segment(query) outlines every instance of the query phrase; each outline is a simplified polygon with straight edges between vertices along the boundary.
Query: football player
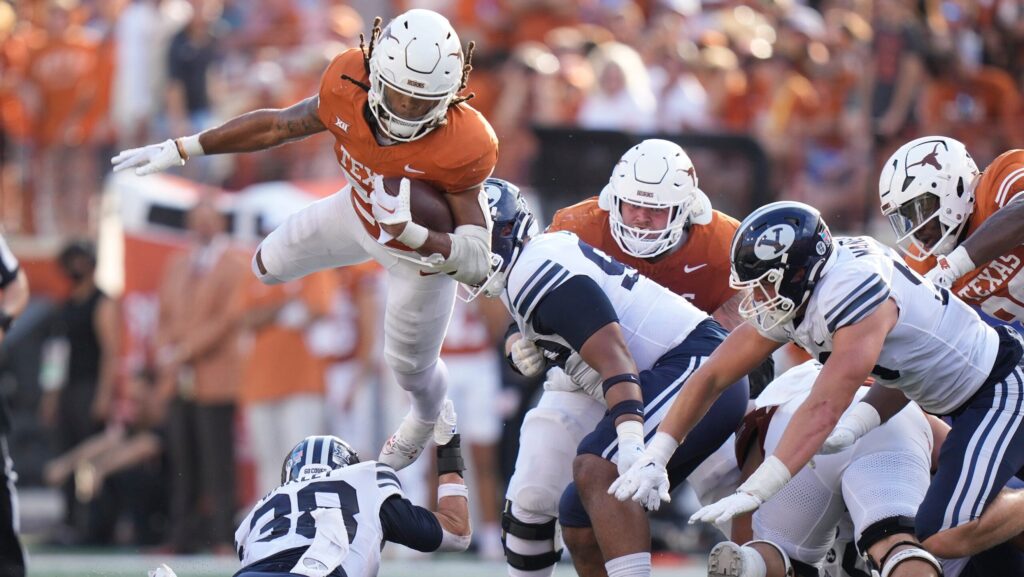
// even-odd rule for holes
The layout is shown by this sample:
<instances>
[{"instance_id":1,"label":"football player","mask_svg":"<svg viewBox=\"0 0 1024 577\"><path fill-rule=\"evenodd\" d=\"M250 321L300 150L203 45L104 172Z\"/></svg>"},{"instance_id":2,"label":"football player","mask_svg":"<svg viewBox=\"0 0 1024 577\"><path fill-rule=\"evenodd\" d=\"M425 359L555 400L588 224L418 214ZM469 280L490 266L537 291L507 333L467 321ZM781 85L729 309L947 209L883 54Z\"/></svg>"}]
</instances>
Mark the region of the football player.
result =
<instances>
[{"instance_id":1,"label":"football player","mask_svg":"<svg viewBox=\"0 0 1024 577\"><path fill-rule=\"evenodd\" d=\"M333 60L322 77L319 93L289 108L248 112L202 133L122 152L112 160L116 170L133 168L140 176L181 165L194 156L261 150L327 130L336 139L334 150L348 182L342 190L293 214L261 243L252 259L253 272L266 284L291 281L321 269L345 266L376 259L389 274L385 327L385 358L401 387L410 393L412 409L380 454L380 460L398 469L414 461L432 435L442 445L449 433L433 429L446 395L447 375L438 355L453 306L457 281L479 283L490 269L489 229L481 199L481 185L496 163L497 140L488 122L458 95L468 80L473 43L465 56L458 35L445 18L428 10L412 9L396 17L382 30L376 20L368 45L344 51ZM454 235L431 230L411 221L408 183L404 181L396 197L383 189L383 177L401 176L428 182L444 192L455 221Z\"/></svg>"},{"instance_id":2,"label":"football player","mask_svg":"<svg viewBox=\"0 0 1024 577\"><path fill-rule=\"evenodd\" d=\"M494 224L492 242L495 264L486 281L473 290L491 297L501 297L523 339L541 351L545 361L561 367L572 383L608 409L579 445L575 455L555 455L573 461L573 484L564 491L558 511L579 574L638 575L650 572L649 529L645 511L634 503L619 503L607 494L608 485L642 453L645 435L652 433L669 403L690 376L727 334L718 322L682 298L566 231L538 234L532 216L515 186L493 178L485 183ZM730 436L745 412L748 395L747 379L740 374L669 463L675 481L679 482ZM514 555L554 557L552 546L559 539L553 518L544 526L507 515L504 520L509 537L518 536L522 549L510 548ZM574 543L600 545L600 554L574 549ZM538 490L520 492L520 498L540 494ZM536 440L553 444L560 440L548 437ZM548 482L540 490L562 489ZM538 435L563 433L546 430L535 431ZM514 531L508 527L513 522L523 523Z\"/></svg>"},{"instance_id":3,"label":"football player","mask_svg":"<svg viewBox=\"0 0 1024 577\"><path fill-rule=\"evenodd\" d=\"M8 445L8 436L11 430L11 420L4 403L0 403L0 574L21 577L25 575L25 555L18 534L20 530L17 494L15 486L17 475L14 470ZM15 319L23 312L29 301L29 286L26 274L4 239L0 235L0 343L4 340L10 330Z\"/></svg>"},{"instance_id":4,"label":"football player","mask_svg":"<svg viewBox=\"0 0 1024 577\"><path fill-rule=\"evenodd\" d=\"M709 577L782 577L786 575L818 577L844 514L849 511L858 548L872 558L875 569L887 575L935 576L941 573L939 561L921 549L914 537L912 519L928 488L933 441L930 423L918 406L911 404L884 424L858 440L848 451L814 457L814 467L804 467L787 485L752 515L752 541L742 546L732 542L720 543L709 553ZM745 417L735 447L738 466L750 472L775 450L780 438L797 409L805 401L822 367L813 359L786 372L765 389L756 401L756 409ZM697 512L691 520L715 522L720 512L711 504ZM868 390L862 387L854 396L858 401Z\"/></svg>"},{"instance_id":5,"label":"football player","mask_svg":"<svg viewBox=\"0 0 1024 577\"><path fill-rule=\"evenodd\" d=\"M699 309L714 316L728 330L743 321L735 311L739 301L728 284L728 245L739 223L724 213L713 210L707 197L698 187L697 173L687 154L675 143L651 138L629 149L615 166L608 184L598 196L558 211L547 231L568 231L578 235L581 240L692 302ZM503 524L506 532L504 542L510 576L550 576L560 556L560 543L552 540L560 495L571 480L571 465L579 442L601 419L606 408L602 402L582 392L563 371L556 367L549 370L539 404L527 413L522 429L516 465L507 490ZM505 342L514 369L528 376L536 376L549 367L540 350L528 339L522 339L515 324Z\"/></svg>"},{"instance_id":6,"label":"football player","mask_svg":"<svg viewBox=\"0 0 1024 577\"><path fill-rule=\"evenodd\" d=\"M1018 277L1024 261L1024 227L1020 226L1024 212L1024 150L1010 150L998 157L981 173L963 144L949 137L929 136L906 143L889 158L881 173L879 188L882 214L888 217L909 265L937 285L948 288L966 302L999 321L1020 323L1024 317L1024 277Z\"/></svg>"},{"instance_id":7,"label":"football player","mask_svg":"<svg viewBox=\"0 0 1024 577\"><path fill-rule=\"evenodd\" d=\"M916 534L929 552L942 558L964 557L1002 543L1024 531L1024 500L1019 492L1000 492L1008 479L1024 465L1024 369L1020 366L1023 349L1020 336L1010 327L990 327L966 304L908 268L893 250L868 237L833 239L818 211L799 202L776 202L758 209L743 221L732 244L731 285L747 293L739 310L749 321L732 332L717 352L692 375L641 458L613 484L616 498L637 500L651 508L668 499L669 480L665 466L678 446L732 379L747 372L784 343L794 342L825 364L805 403L796 411L776 449L735 493L715 505L718 519L753 511L775 494L824 446L830 451L843 449L896 413L911 399L929 414L957 416L943 448L936 474L916 514ZM868 395L844 416L844 412L869 374L876 380Z\"/></svg>"},{"instance_id":8,"label":"football player","mask_svg":"<svg viewBox=\"0 0 1024 577\"><path fill-rule=\"evenodd\" d=\"M236 577L266 577L280 575L371 577L378 574L384 542L399 543L419 551L464 551L470 543L470 526L466 486L463 482L459 436L455 435L446 445L437 447L438 489L438 509L435 513L413 504L405 497L394 469L383 463L371 461L360 462L357 454L341 439L331 436L311 436L299 442L287 456L283 464L282 485L261 499L238 527L235 538L237 552L243 567Z\"/></svg>"}]
</instances>

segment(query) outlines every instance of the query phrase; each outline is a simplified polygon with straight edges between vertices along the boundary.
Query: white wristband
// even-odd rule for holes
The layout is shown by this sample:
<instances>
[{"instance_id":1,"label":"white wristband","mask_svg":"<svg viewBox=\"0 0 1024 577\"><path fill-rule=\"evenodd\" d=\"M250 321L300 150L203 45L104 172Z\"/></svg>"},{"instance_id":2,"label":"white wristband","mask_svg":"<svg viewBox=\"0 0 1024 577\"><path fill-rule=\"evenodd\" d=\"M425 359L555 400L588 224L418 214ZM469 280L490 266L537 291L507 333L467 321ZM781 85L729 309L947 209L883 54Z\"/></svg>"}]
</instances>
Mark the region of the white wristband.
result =
<instances>
[{"instance_id":1,"label":"white wristband","mask_svg":"<svg viewBox=\"0 0 1024 577\"><path fill-rule=\"evenodd\" d=\"M952 272L958 279L976 268L976 266L965 248L961 245L948 254L945 258Z\"/></svg>"},{"instance_id":2,"label":"white wristband","mask_svg":"<svg viewBox=\"0 0 1024 577\"><path fill-rule=\"evenodd\" d=\"M658 465L665 467L674 454L680 443L675 438L668 434L660 431L655 434L647 447L646 451Z\"/></svg>"},{"instance_id":3,"label":"white wristband","mask_svg":"<svg viewBox=\"0 0 1024 577\"><path fill-rule=\"evenodd\" d=\"M190 157L202 156L206 153L199 141L199 134L183 137L179 139L182 148L188 155Z\"/></svg>"},{"instance_id":4,"label":"white wristband","mask_svg":"<svg viewBox=\"0 0 1024 577\"><path fill-rule=\"evenodd\" d=\"M861 401L855 404L848 414L840 420L839 425L845 426L853 432L858 439L881 424L881 419L879 414L875 408L869 403Z\"/></svg>"},{"instance_id":5,"label":"white wristband","mask_svg":"<svg viewBox=\"0 0 1024 577\"><path fill-rule=\"evenodd\" d=\"M770 455L764 461L744 483L736 491L748 493L759 499L763 503L780 491L789 481L792 476L785 464L774 455Z\"/></svg>"},{"instance_id":6,"label":"white wristband","mask_svg":"<svg viewBox=\"0 0 1024 577\"><path fill-rule=\"evenodd\" d=\"M395 239L411 249L416 250L422 247L426 242L429 236L429 230L421 225L411 221L408 221L402 232Z\"/></svg>"},{"instance_id":7,"label":"white wristband","mask_svg":"<svg viewBox=\"0 0 1024 577\"><path fill-rule=\"evenodd\" d=\"M620 445L625 443L634 445L642 449L644 444L643 427L643 421L628 420L620 423L616 426L617 437Z\"/></svg>"},{"instance_id":8,"label":"white wristband","mask_svg":"<svg viewBox=\"0 0 1024 577\"><path fill-rule=\"evenodd\" d=\"M453 496L467 498L468 500L468 488L465 484L449 483L439 485L437 493L438 501L443 498Z\"/></svg>"}]
</instances>

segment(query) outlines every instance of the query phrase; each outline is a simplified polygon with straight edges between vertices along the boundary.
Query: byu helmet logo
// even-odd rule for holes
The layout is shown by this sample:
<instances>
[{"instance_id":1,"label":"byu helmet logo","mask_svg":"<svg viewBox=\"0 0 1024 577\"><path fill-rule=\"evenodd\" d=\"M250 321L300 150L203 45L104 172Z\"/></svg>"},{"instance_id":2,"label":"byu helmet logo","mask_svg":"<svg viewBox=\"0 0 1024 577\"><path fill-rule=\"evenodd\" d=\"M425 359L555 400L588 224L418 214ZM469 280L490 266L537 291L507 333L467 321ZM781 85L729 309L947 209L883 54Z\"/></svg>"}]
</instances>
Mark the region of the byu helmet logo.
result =
<instances>
[{"instance_id":1,"label":"byu helmet logo","mask_svg":"<svg viewBox=\"0 0 1024 577\"><path fill-rule=\"evenodd\" d=\"M794 228L787 224L779 224L771 227L764 231L757 239L754 246L754 252L758 259L765 260L773 260L781 256L787 252L795 240L796 234Z\"/></svg>"}]
</instances>

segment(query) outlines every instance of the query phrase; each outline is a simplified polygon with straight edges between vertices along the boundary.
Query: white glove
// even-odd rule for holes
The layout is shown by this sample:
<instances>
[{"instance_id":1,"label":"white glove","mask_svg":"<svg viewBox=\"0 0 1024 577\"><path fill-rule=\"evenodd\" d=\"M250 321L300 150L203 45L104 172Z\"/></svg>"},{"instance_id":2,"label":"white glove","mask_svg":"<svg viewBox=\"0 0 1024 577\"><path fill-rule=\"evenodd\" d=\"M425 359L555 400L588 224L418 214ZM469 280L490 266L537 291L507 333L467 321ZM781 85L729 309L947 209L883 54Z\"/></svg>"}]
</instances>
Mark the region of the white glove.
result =
<instances>
[{"instance_id":1,"label":"white glove","mask_svg":"<svg viewBox=\"0 0 1024 577\"><path fill-rule=\"evenodd\" d=\"M634 463L641 459L644 455L644 447L643 422L632 420L627 420L616 426L618 447L617 464L617 468L619 475L626 473Z\"/></svg>"},{"instance_id":2,"label":"white glove","mask_svg":"<svg viewBox=\"0 0 1024 577\"><path fill-rule=\"evenodd\" d=\"M842 418L820 448L818 454L824 455L833 454L845 450L854 445L857 440L881 424L880 416L873 406L865 402L859 402Z\"/></svg>"},{"instance_id":3,"label":"white glove","mask_svg":"<svg viewBox=\"0 0 1024 577\"><path fill-rule=\"evenodd\" d=\"M524 337L513 343L511 347L511 357L514 364L521 374L526 377L533 377L538 375L543 371L546 366L546 360L540 348L536 346L533 342Z\"/></svg>"},{"instance_id":4,"label":"white glove","mask_svg":"<svg viewBox=\"0 0 1024 577\"><path fill-rule=\"evenodd\" d=\"M659 509L661 502L671 502L669 491L670 484L666 468L667 463L678 447L679 442L666 433L658 432L654 437L642 456L623 474L612 483L608 490L608 494L613 494L619 501L624 501L628 498L640 503L646 510L655 511Z\"/></svg>"},{"instance_id":5,"label":"white glove","mask_svg":"<svg viewBox=\"0 0 1024 577\"><path fill-rule=\"evenodd\" d=\"M166 564L162 564L155 569L147 571L149 577L177 577L175 572Z\"/></svg>"},{"instance_id":6,"label":"white glove","mask_svg":"<svg viewBox=\"0 0 1024 577\"><path fill-rule=\"evenodd\" d=\"M714 503L703 507L691 516L689 520L690 524L701 522L711 522L719 526L730 521L735 517L755 510L763 503L757 496L744 492L739 491Z\"/></svg>"},{"instance_id":7,"label":"white glove","mask_svg":"<svg viewBox=\"0 0 1024 577\"><path fill-rule=\"evenodd\" d=\"M954 282L977 267L963 246L959 246L947 255L938 257L936 266L925 275L925 278L937 286L945 288L951 288Z\"/></svg>"},{"instance_id":8,"label":"white glove","mask_svg":"<svg viewBox=\"0 0 1024 577\"><path fill-rule=\"evenodd\" d=\"M410 193L410 185L408 179L402 178L398 195L392 196L385 190L382 176L378 175L374 177L374 186L370 196L373 216L378 223L389 225L396 225L411 222ZM378 242L383 243L390 241L394 237L382 230Z\"/></svg>"},{"instance_id":9,"label":"white glove","mask_svg":"<svg viewBox=\"0 0 1024 577\"><path fill-rule=\"evenodd\" d=\"M179 153L175 140L169 139L161 143L123 151L110 160L115 172L135 167L135 175L144 176L165 170L171 167L184 165L185 161Z\"/></svg>"}]
</instances>

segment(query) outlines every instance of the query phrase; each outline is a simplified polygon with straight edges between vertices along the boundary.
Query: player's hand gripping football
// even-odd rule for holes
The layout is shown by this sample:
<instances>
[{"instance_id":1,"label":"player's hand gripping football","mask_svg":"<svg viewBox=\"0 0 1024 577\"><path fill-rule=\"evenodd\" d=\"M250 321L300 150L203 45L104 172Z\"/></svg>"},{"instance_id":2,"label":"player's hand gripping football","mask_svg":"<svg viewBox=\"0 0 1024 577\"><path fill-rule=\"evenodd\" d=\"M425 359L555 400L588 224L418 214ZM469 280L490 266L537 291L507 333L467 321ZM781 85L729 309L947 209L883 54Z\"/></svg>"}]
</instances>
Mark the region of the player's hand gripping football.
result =
<instances>
[{"instance_id":1,"label":"player's hand gripping football","mask_svg":"<svg viewBox=\"0 0 1024 577\"><path fill-rule=\"evenodd\" d=\"M179 152L178 146L174 140L169 139L161 143L123 151L111 159L113 166L113 171L117 172L131 168L135 168L134 173L140 177L162 171L174 166L181 166L185 164L185 160Z\"/></svg>"},{"instance_id":2,"label":"player's hand gripping football","mask_svg":"<svg viewBox=\"0 0 1024 577\"><path fill-rule=\"evenodd\" d=\"M510 354L513 363L522 375L526 377L533 377L538 375L546 368L546 362L542 352L533 342L523 337L515 341L511 346Z\"/></svg>"},{"instance_id":3,"label":"player's hand gripping football","mask_svg":"<svg viewBox=\"0 0 1024 577\"><path fill-rule=\"evenodd\" d=\"M959 279L976 268L975 264L963 246L959 246L947 255L937 257L936 266L925 274L925 278L937 286L949 289Z\"/></svg>"},{"instance_id":4,"label":"player's hand gripping football","mask_svg":"<svg viewBox=\"0 0 1024 577\"><path fill-rule=\"evenodd\" d=\"M374 186L371 195L373 217L381 227L381 235L378 241L383 244L400 235L411 220L410 184L408 179L402 177L398 194L393 196L386 191L381 174L374 177Z\"/></svg>"}]
</instances>

